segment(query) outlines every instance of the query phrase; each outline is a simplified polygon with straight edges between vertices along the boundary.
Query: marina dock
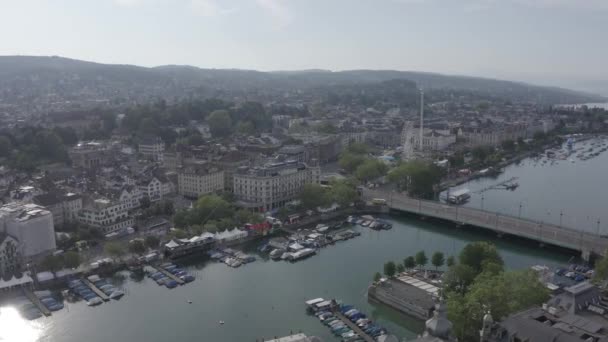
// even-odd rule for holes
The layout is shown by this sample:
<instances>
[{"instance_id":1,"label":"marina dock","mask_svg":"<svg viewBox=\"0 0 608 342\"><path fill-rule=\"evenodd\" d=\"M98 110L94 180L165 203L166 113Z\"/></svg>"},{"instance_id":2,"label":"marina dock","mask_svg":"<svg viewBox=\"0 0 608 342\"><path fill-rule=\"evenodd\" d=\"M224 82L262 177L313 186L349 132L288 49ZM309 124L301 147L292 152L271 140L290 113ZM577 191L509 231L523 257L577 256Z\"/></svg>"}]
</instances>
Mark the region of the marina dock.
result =
<instances>
[{"instance_id":1,"label":"marina dock","mask_svg":"<svg viewBox=\"0 0 608 342\"><path fill-rule=\"evenodd\" d=\"M334 309L333 312L337 318L338 318L345 324L354 332L361 338L365 340L367 342L375 342L375 339L369 335L359 328L356 324L351 321L346 317L338 310Z\"/></svg>"},{"instance_id":2,"label":"marina dock","mask_svg":"<svg viewBox=\"0 0 608 342\"><path fill-rule=\"evenodd\" d=\"M171 279L175 281L180 285L182 285L186 282L180 278L169 272L163 268L159 266L151 266L154 268L158 271L164 274Z\"/></svg>"},{"instance_id":3,"label":"marina dock","mask_svg":"<svg viewBox=\"0 0 608 342\"><path fill-rule=\"evenodd\" d=\"M107 295L91 282L87 279L83 279L84 284L88 286L93 292L103 300L105 301L109 301L110 298Z\"/></svg>"},{"instance_id":4,"label":"marina dock","mask_svg":"<svg viewBox=\"0 0 608 342\"><path fill-rule=\"evenodd\" d=\"M25 295L41 312L43 314L48 317L49 316L51 316L51 312L39 299L30 289L23 287L23 291Z\"/></svg>"}]
</instances>

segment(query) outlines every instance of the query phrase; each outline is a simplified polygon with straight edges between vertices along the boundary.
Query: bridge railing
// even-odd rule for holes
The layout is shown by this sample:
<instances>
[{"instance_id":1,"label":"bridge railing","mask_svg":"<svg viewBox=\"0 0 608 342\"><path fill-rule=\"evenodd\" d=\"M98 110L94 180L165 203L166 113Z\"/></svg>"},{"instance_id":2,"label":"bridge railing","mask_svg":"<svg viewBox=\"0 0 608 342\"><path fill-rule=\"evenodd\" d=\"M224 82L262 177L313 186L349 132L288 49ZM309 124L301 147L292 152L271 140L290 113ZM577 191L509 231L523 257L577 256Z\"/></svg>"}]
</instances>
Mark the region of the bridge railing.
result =
<instances>
[{"instance_id":1,"label":"bridge railing","mask_svg":"<svg viewBox=\"0 0 608 342\"><path fill-rule=\"evenodd\" d=\"M363 194L365 198L384 198L388 205L392 208L447 220L469 224L505 233L536 240L542 243L548 243L577 250L593 252L604 255L608 247L608 239L601 237L600 235L540 221L517 217L507 214L472 208L456 206L433 201L417 199L398 193L373 190L365 190Z\"/></svg>"}]
</instances>

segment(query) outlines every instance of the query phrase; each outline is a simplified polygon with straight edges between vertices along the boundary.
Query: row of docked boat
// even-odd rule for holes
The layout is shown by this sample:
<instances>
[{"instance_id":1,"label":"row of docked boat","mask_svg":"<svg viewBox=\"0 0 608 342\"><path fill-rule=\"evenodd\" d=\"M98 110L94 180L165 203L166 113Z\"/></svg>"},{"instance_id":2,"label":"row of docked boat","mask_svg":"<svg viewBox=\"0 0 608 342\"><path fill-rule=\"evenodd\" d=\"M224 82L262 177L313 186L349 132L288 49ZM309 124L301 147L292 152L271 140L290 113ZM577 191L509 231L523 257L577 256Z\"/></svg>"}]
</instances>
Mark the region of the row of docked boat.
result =
<instances>
[{"instance_id":1,"label":"row of docked boat","mask_svg":"<svg viewBox=\"0 0 608 342\"><path fill-rule=\"evenodd\" d=\"M350 215L352 216L348 216L346 221L354 225L359 225L363 227L367 227L371 229L378 230L388 230L392 228L392 223L379 219L375 218L370 215L364 215L360 217Z\"/></svg>"},{"instance_id":2,"label":"row of docked boat","mask_svg":"<svg viewBox=\"0 0 608 342\"><path fill-rule=\"evenodd\" d=\"M106 300L112 299L117 300L124 296L124 292L118 289L105 279L103 279L96 275L93 275L87 278L91 285L88 285L83 279L77 279L69 281L68 284L69 291L74 294L85 300L88 306L95 306L103 303L104 299L99 296L91 286L95 286L100 291L104 294Z\"/></svg>"},{"instance_id":3,"label":"row of docked boat","mask_svg":"<svg viewBox=\"0 0 608 342\"><path fill-rule=\"evenodd\" d=\"M64 308L64 304L53 296L51 292L51 291L46 290L44 291L35 291L34 294L46 308L50 311L56 311L60 310Z\"/></svg>"},{"instance_id":4,"label":"row of docked boat","mask_svg":"<svg viewBox=\"0 0 608 342\"><path fill-rule=\"evenodd\" d=\"M325 300L322 298L316 298L306 302L308 311L318 318L322 323L330 329L335 336L339 337L345 342L365 341L364 336L378 340L387 334L387 330L376 324L363 313L351 305L346 305L333 300Z\"/></svg>"},{"instance_id":5,"label":"row of docked boat","mask_svg":"<svg viewBox=\"0 0 608 342\"><path fill-rule=\"evenodd\" d=\"M164 272L160 271L154 272L149 274L148 277L152 279L160 286L164 286L170 289L174 288L181 284L189 283L194 281L195 277L190 274L186 271L171 263L167 263L160 266L161 269L173 275L173 277L171 277ZM179 279L179 282L174 279Z\"/></svg>"},{"instance_id":6,"label":"row of docked boat","mask_svg":"<svg viewBox=\"0 0 608 342\"><path fill-rule=\"evenodd\" d=\"M239 267L244 264L250 263L255 261L257 259L253 256L239 251L234 250L230 248L220 248L208 251L208 255L209 255L211 259L216 260L222 262L231 267L235 268Z\"/></svg>"}]
</instances>

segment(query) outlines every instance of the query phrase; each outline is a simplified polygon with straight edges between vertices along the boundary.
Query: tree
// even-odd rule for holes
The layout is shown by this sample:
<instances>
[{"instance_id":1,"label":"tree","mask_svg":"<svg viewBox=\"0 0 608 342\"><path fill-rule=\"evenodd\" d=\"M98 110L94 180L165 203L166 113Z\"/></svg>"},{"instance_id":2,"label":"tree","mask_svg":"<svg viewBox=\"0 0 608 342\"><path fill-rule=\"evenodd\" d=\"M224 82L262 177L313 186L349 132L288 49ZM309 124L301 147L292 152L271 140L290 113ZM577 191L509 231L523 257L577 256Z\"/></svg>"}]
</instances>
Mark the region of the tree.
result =
<instances>
[{"instance_id":1,"label":"tree","mask_svg":"<svg viewBox=\"0 0 608 342\"><path fill-rule=\"evenodd\" d=\"M593 282L597 283L601 283L607 280L608 280L608 257L603 257L596 262L595 267L593 278Z\"/></svg>"},{"instance_id":2,"label":"tree","mask_svg":"<svg viewBox=\"0 0 608 342\"><path fill-rule=\"evenodd\" d=\"M234 210L230 204L218 195L206 195L200 197L197 201L195 206L188 216L188 224L203 224L208 220L218 220L227 217L233 217L234 213Z\"/></svg>"},{"instance_id":3,"label":"tree","mask_svg":"<svg viewBox=\"0 0 608 342\"><path fill-rule=\"evenodd\" d=\"M355 172L355 176L360 180L366 182L377 178L383 175L387 172L388 167L382 162L378 160L372 159L367 159L360 165L356 168Z\"/></svg>"},{"instance_id":4,"label":"tree","mask_svg":"<svg viewBox=\"0 0 608 342\"><path fill-rule=\"evenodd\" d=\"M301 204L304 209L314 209L314 208L327 206L331 201L325 189L321 185L315 184L305 184L299 196Z\"/></svg>"},{"instance_id":5,"label":"tree","mask_svg":"<svg viewBox=\"0 0 608 342\"><path fill-rule=\"evenodd\" d=\"M348 146L348 152L361 155L369 153L369 148L366 144L362 143L353 143Z\"/></svg>"},{"instance_id":6,"label":"tree","mask_svg":"<svg viewBox=\"0 0 608 342\"><path fill-rule=\"evenodd\" d=\"M416 160L410 162L404 163L393 169L388 174L388 180L397 185L398 188L402 190L406 190L412 195L416 197L431 198L434 194L435 185L439 183L443 174L443 170L431 163Z\"/></svg>"},{"instance_id":7,"label":"tree","mask_svg":"<svg viewBox=\"0 0 608 342\"><path fill-rule=\"evenodd\" d=\"M496 248L493 244L486 242L474 242L466 245L461 252L459 256L459 260L460 264L469 266L478 274L482 272L485 265L489 263L493 263L502 267L504 263Z\"/></svg>"},{"instance_id":8,"label":"tree","mask_svg":"<svg viewBox=\"0 0 608 342\"><path fill-rule=\"evenodd\" d=\"M396 270L396 266L394 262L393 261L389 261L384 264L384 274L389 278L393 277L395 274Z\"/></svg>"},{"instance_id":9,"label":"tree","mask_svg":"<svg viewBox=\"0 0 608 342\"><path fill-rule=\"evenodd\" d=\"M62 263L62 261L59 256L49 255L43 259L39 265L41 269L49 271L54 273L61 269Z\"/></svg>"},{"instance_id":10,"label":"tree","mask_svg":"<svg viewBox=\"0 0 608 342\"><path fill-rule=\"evenodd\" d=\"M151 203L150 198L147 196L143 196L140 200L140 205L142 209L146 209L150 207Z\"/></svg>"},{"instance_id":11,"label":"tree","mask_svg":"<svg viewBox=\"0 0 608 342\"><path fill-rule=\"evenodd\" d=\"M12 143L10 139L5 136L0 136L0 157L9 157L12 151Z\"/></svg>"},{"instance_id":12,"label":"tree","mask_svg":"<svg viewBox=\"0 0 608 342\"><path fill-rule=\"evenodd\" d=\"M376 282L381 281L379 280L383 277L382 276L379 272L376 272L374 275L373 280L374 278L374 282Z\"/></svg>"},{"instance_id":13,"label":"tree","mask_svg":"<svg viewBox=\"0 0 608 342\"><path fill-rule=\"evenodd\" d=\"M358 167L364 163L367 158L361 155L354 154L354 153L347 152L342 154L341 154L340 158L338 162L340 167L348 172L354 172Z\"/></svg>"},{"instance_id":14,"label":"tree","mask_svg":"<svg viewBox=\"0 0 608 342\"><path fill-rule=\"evenodd\" d=\"M530 270L516 271L502 272L498 274L483 273L477 277L466 293L448 293L448 315L454 326L454 333L459 340L465 341L479 339L478 330L481 325L483 316L490 307L493 317L503 317L531 306L539 305L546 301L549 297L548 289L540 282L537 275Z\"/></svg>"},{"instance_id":15,"label":"tree","mask_svg":"<svg viewBox=\"0 0 608 342\"><path fill-rule=\"evenodd\" d=\"M428 263L428 259L424 251L418 251L420 252L416 253L415 258L416 265L420 266L422 269Z\"/></svg>"},{"instance_id":16,"label":"tree","mask_svg":"<svg viewBox=\"0 0 608 342\"><path fill-rule=\"evenodd\" d=\"M444 265L445 261L444 254L441 252L437 251L432 255L431 262L434 267L435 265L436 270Z\"/></svg>"},{"instance_id":17,"label":"tree","mask_svg":"<svg viewBox=\"0 0 608 342\"><path fill-rule=\"evenodd\" d=\"M129 242L129 244L128 249L130 253L141 255L142 254L146 251L146 247L143 241L139 239L135 239L135 240Z\"/></svg>"},{"instance_id":18,"label":"tree","mask_svg":"<svg viewBox=\"0 0 608 342\"><path fill-rule=\"evenodd\" d=\"M147 235L149 236L146 236L144 241L146 246L151 249L153 249L158 248L160 241L160 240L157 236L151 235Z\"/></svg>"},{"instance_id":19,"label":"tree","mask_svg":"<svg viewBox=\"0 0 608 342\"><path fill-rule=\"evenodd\" d=\"M230 114L227 110L216 110L211 113L207 119L211 133L215 137L224 137L230 134L232 130L232 120Z\"/></svg>"},{"instance_id":20,"label":"tree","mask_svg":"<svg viewBox=\"0 0 608 342\"><path fill-rule=\"evenodd\" d=\"M239 121L237 124L236 129L237 133L245 135L251 135L255 134L255 128L253 124L249 121Z\"/></svg>"},{"instance_id":21,"label":"tree","mask_svg":"<svg viewBox=\"0 0 608 342\"><path fill-rule=\"evenodd\" d=\"M73 251L69 251L63 254L63 265L68 268L72 269L77 268L80 264L80 256L77 252Z\"/></svg>"},{"instance_id":22,"label":"tree","mask_svg":"<svg viewBox=\"0 0 608 342\"><path fill-rule=\"evenodd\" d=\"M408 256L408 257L404 259L404 267L408 270L412 269L416 266L416 262L414 257L412 256Z\"/></svg>"},{"instance_id":23,"label":"tree","mask_svg":"<svg viewBox=\"0 0 608 342\"><path fill-rule=\"evenodd\" d=\"M104 251L109 255L114 258L119 258L119 259L125 254L125 250L122 244L121 244L117 242L107 242L104 247Z\"/></svg>"},{"instance_id":24,"label":"tree","mask_svg":"<svg viewBox=\"0 0 608 342\"><path fill-rule=\"evenodd\" d=\"M446 261L446 265L449 267L451 267L455 265L455 260L454 256L449 256Z\"/></svg>"},{"instance_id":25,"label":"tree","mask_svg":"<svg viewBox=\"0 0 608 342\"><path fill-rule=\"evenodd\" d=\"M501 143L501 147L506 151L513 151L515 148L515 142L512 140L506 140Z\"/></svg>"},{"instance_id":26,"label":"tree","mask_svg":"<svg viewBox=\"0 0 608 342\"><path fill-rule=\"evenodd\" d=\"M399 263L398 262L396 270L398 272L396 273L401 273L405 272L405 268L403 264Z\"/></svg>"},{"instance_id":27,"label":"tree","mask_svg":"<svg viewBox=\"0 0 608 342\"><path fill-rule=\"evenodd\" d=\"M349 182L345 180L336 181L331 184L331 196L334 202L335 202L342 207L347 207L358 199L358 193L354 185Z\"/></svg>"}]
</instances>

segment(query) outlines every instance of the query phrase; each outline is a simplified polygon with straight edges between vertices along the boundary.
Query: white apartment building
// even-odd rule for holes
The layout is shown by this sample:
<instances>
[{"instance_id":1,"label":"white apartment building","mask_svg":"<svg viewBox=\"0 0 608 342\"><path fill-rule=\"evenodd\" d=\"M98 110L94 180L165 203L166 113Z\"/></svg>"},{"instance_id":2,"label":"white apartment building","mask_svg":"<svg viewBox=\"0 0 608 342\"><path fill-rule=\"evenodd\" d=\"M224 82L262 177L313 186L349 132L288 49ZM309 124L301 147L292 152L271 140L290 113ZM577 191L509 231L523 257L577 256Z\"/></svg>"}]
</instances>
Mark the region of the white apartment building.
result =
<instances>
[{"instance_id":1,"label":"white apartment building","mask_svg":"<svg viewBox=\"0 0 608 342\"><path fill-rule=\"evenodd\" d=\"M110 233L134 226L134 219L128 215L128 209L126 204L119 202L114 202L105 198L97 198L99 199L88 200L79 214L78 219L81 223L98 228L105 234Z\"/></svg>"},{"instance_id":2,"label":"white apartment building","mask_svg":"<svg viewBox=\"0 0 608 342\"><path fill-rule=\"evenodd\" d=\"M139 142L138 149L139 153L156 161L162 162L165 149L165 143L158 137L149 137L143 139Z\"/></svg>"},{"instance_id":3,"label":"white apartment building","mask_svg":"<svg viewBox=\"0 0 608 342\"><path fill-rule=\"evenodd\" d=\"M240 168L234 175L234 193L240 206L262 212L268 211L282 207L287 203L297 198L301 191L304 185L314 183L318 185L320 176L320 168L317 166L309 166L305 164L294 161L289 161L285 162L269 164L260 168Z\"/></svg>"},{"instance_id":4,"label":"white apartment building","mask_svg":"<svg viewBox=\"0 0 608 342\"><path fill-rule=\"evenodd\" d=\"M127 209L125 210L131 210L140 207L143 195L139 188L134 186L127 186L122 189L120 194L118 198L120 203Z\"/></svg>"},{"instance_id":5,"label":"white apartment building","mask_svg":"<svg viewBox=\"0 0 608 342\"><path fill-rule=\"evenodd\" d=\"M52 213L43 207L35 204L24 204L13 202L0 207L0 232L10 236L18 242L18 251L22 258L28 260L49 254L56 249L55 233Z\"/></svg>"},{"instance_id":6,"label":"white apartment building","mask_svg":"<svg viewBox=\"0 0 608 342\"><path fill-rule=\"evenodd\" d=\"M217 192L224 189L224 171L217 166L204 164L202 165L198 165L186 167L178 171L178 192L179 194L187 197L196 198L202 195Z\"/></svg>"}]
</instances>

